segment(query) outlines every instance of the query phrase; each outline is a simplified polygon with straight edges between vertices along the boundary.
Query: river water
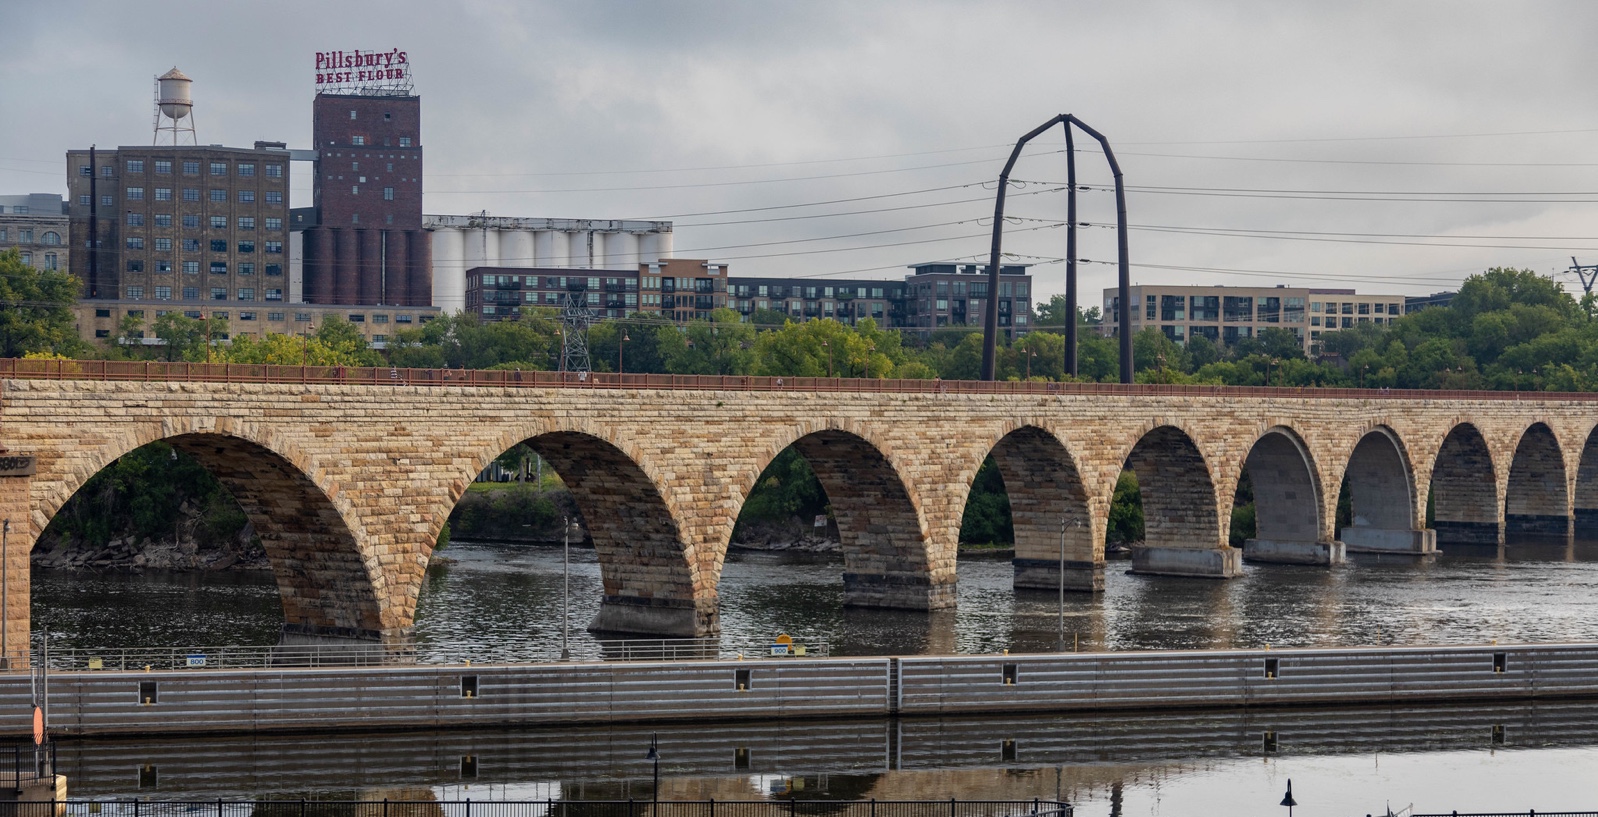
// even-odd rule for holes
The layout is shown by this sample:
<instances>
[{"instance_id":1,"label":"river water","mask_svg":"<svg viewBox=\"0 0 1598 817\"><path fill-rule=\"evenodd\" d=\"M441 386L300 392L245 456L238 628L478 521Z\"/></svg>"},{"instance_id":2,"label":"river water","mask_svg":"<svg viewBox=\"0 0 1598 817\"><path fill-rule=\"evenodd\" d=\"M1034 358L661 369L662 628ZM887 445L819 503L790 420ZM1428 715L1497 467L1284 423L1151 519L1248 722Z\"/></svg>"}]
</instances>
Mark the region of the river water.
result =
<instances>
[{"instance_id":1,"label":"river water","mask_svg":"<svg viewBox=\"0 0 1598 817\"><path fill-rule=\"evenodd\" d=\"M1386 802L1427 812L1598 808L1598 703L1499 707L1032 718L1022 720L865 722L663 730L662 796L731 799L802 790L814 797L1066 797L1082 806L1078 814L1274 814L1289 776L1303 815L1380 813ZM1453 548L1429 561L1358 556L1340 569L1248 565L1242 578L1226 582L1127 575L1124 562L1110 562L1102 596L1067 594L1064 615L1067 644L1081 650L1598 640L1598 542L1526 538L1501 548ZM69 746L76 795L363 797L419 788L445 799L601 799L651 796L646 732L629 728L353 737L307 755L306 740L280 739L87 742ZM1007 561L961 560L958 609L935 614L842 608L841 563L773 554L733 554L719 584L724 649L756 649L782 631L840 654L1054 650L1061 616L1055 593L1013 591ZM55 648L274 644L282 617L269 574L72 574L34 570L35 629L48 628ZM415 621L422 660L552 659L560 653L562 626L562 561L560 548L454 543L429 573ZM593 550L572 550L570 647L578 656L598 651L585 626L597 611L601 583ZM474 776L463 776L461 757L474 757ZM1264 749L1264 733L1276 732L1276 749Z\"/></svg>"}]
</instances>

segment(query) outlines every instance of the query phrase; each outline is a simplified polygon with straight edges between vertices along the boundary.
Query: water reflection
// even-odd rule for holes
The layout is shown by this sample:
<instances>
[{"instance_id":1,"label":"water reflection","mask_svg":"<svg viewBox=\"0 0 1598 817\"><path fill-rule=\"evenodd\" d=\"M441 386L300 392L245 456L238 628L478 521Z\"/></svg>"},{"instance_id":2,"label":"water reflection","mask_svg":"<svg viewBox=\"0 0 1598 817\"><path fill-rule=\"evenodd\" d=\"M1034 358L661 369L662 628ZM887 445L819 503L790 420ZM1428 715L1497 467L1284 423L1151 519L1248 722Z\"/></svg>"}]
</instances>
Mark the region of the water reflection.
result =
<instances>
[{"instance_id":1,"label":"water reflection","mask_svg":"<svg viewBox=\"0 0 1598 817\"><path fill-rule=\"evenodd\" d=\"M1241 578L1229 581L1127 575L1125 562L1109 562L1103 595L1068 593L1063 608L1067 649L1102 650L1244 647L1571 641L1598 639L1598 541L1524 536L1501 546L1453 546L1434 559L1358 555L1336 569L1249 564ZM960 562L957 610L936 612L844 608L840 562L782 555L733 553L724 568L720 589L723 643L729 649L756 648L783 631L811 641L825 639L837 655L1056 650L1062 607L1055 592L1013 590L1008 562L976 560ZM271 574L76 574L35 570L33 602L35 628L48 623L55 644L100 647L273 643L282 616ZM561 555L559 548L457 544L428 573L416 617L417 640L423 660L551 659L559 655L563 621ZM593 550L572 551L571 636L574 655L597 654L598 646L585 628L598 611L602 580Z\"/></svg>"}]
</instances>

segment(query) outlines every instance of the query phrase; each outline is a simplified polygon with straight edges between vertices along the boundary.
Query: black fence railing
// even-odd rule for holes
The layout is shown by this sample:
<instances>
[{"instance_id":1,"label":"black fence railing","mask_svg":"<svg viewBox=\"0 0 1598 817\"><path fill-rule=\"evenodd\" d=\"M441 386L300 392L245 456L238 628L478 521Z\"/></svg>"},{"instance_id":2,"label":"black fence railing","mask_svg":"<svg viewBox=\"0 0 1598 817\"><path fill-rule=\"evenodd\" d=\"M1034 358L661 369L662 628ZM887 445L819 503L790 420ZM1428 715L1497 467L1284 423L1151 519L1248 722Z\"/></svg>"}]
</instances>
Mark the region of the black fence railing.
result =
<instances>
[{"instance_id":1,"label":"black fence railing","mask_svg":"<svg viewBox=\"0 0 1598 817\"><path fill-rule=\"evenodd\" d=\"M1427 814L1415 814L1410 817L1598 817L1598 810L1557 812L1545 812L1533 810L1526 811L1506 812L1466 812L1452 811L1447 813Z\"/></svg>"},{"instance_id":2,"label":"black fence railing","mask_svg":"<svg viewBox=\"0 0 1598 817\"><path fill-rule=\"evenodd\" d=\"M39 780L53 778L56 773L56 745L52 742L47 742L41 745L27 744L14 744L11 748L12 758L4 758L4 749L0 747L0 788L19 788L24 785Z\"/></svg>"},{"instance_id":3,"label":"black fence railing","mask_svg":"<svg viewBox=\"0 0 1598 817\"><path fill-rule=\"evenodd\" d=\"M1007 801L932 800L926 801L854 800L804 800L794 798L750 801L663 801L639 800L615 801L500 801L486 800L436 801L212 800L208 801L128 800L80 800L7 803L3 813L20 817L260 817L1072 817L1072 807L1065 803L1041 800Z\"/></svg>"}]
</instances>

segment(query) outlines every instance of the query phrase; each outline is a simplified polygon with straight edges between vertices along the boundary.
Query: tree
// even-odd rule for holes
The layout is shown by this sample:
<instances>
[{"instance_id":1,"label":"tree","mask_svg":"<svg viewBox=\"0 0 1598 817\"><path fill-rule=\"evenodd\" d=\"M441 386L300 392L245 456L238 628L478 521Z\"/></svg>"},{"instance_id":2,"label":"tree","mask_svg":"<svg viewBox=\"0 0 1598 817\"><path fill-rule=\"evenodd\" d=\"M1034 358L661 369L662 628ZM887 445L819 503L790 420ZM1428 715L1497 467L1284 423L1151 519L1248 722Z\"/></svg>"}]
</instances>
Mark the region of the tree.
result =
<instances>
[{"instance_id":1,"label":"tree","mask_svg":"<svg viewBox=\"0 0 1598 817\"><path fill-rule=\"evenodd\" d=\"M338 316L330 314L325 316L320 326L314 335L314 339L327 348L329 355L336 357L341 363L333 365L378 366L384 363L382 356L370 347L362 333L351 323Z\"/></svg>"},{"instance_id":2,"label":"tree","mask_svg":"<svg viewBox=\"0 0 1598 817\"><path fill-rule=\"evenodd\" d=\"M735 310L723 308L712 311L708 320L695 320L682 329L666 326L656 330L656 339L667 371L674 374L731 375L750 373L754 356L752 350L757 340L754 328L742 322L741 317Z\"/></svg>"},{"instance_id":3,"label":"tree","mask_svg":"<svg viewBox=\"0 0 1598 817\"><path fill-rule=\"evenodd\" d=\"M0 357L20 358L31 352L42 352L71 356L82 355L89 347L78 336L73 311L79 289L78 280L66 272L37 270L22 262L19 250L0 251Z\"/></svg>"},{"instance_id":4,"label":"tree","mask_svg":"<svg viewBox=\"0 0 1598 817\"><path fill-rule=\"evenodd\" d=\"M195 319L186 317L174 310L155 318L153 329L156 336L163 344L161 355L166 361L205 361L208 341L213 336L209 318Z\"/></svg>"}]
</instances>

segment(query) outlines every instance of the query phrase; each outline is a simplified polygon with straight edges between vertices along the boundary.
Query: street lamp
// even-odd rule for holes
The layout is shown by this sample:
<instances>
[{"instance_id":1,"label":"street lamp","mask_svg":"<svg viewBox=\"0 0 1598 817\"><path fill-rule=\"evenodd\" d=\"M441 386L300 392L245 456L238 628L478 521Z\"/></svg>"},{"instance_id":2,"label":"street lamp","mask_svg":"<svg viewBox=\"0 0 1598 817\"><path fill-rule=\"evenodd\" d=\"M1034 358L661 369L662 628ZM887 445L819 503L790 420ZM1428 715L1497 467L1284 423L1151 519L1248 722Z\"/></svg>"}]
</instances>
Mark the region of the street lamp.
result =
<instances>
[{"instance_id":1,"label":"street lamp","mask_svg":"<svg viewBox=\"0 0 1598 817\"><path fill-rule=\"evenodd\" d=\"M569 517L563 517L563 624L561 660L570 660L569 643L569 626L570 620L569 597L569 577L570 553L569 548L572 523Z\"/></svg>"},{"instance_id":2,"label":"street lamp","mask_svg":"<svg viewBox=\"0 0 1598 817\"><path fill-rule=\"evenodd\" d=\"M624 363L624 345L631 339L624 328L622 335L619 340L618 351L618 374L625 374Z\"/></svg>"},{"instance_id":3,"label":"street lamp","mask_svg":"<svg viewBox=\"0 0 1598 817\"><path fill-rule=\"evenodd\" d=\"M1292 817L1292 810L1297 805L1292 793L1291 782L1290 778L1287 783L1287 790L1285 795L1279 805L1286 807L1289 811L1289 817Z\"/></svg>"},{"instance_id":4,"label":"street lamp","mask_svg":"<svg viewBox=\"0 0 1598 817\"><path fill-rule=\"evenodd\" d=\"M827 375L830 379L833 375L833 358L829 342L823 338L821 345L828 350L828 364Z\"/></svg>"},{"instance_id":5,"label":"street lamp","mask_svg":"<svg viewBox=\"0 0 1598 817\"><path fill-rule=\"evenodd\" d=\"M646 754L646 759L653 762L653 777L652 802L658 805L659 799L659 762L660 758L658 750L658 737L657 733L652 733L650 745Z\"/></svg>"},{"instance_id":6,"label":"street lamp","mask_svg":"<svg viewBox=\"0 0 1598 817\"><path fill-rule=\"evenodd\" d=\"M1026 379L1030 381L1030 368L1032 359L1037 357L1037 354L1035 350L1029 350L1027 357L1026 370Z\"/></svg>"},{"instance_id":7,"label":"street lamp","mask_svg":"<svg viewBox=\"0 0 1598 817\"><path fill-rule=\"evenodd\" d=\"M870 370L871 354L874 353L875 349L874 343L868 343L867 352L865 360L865 379L871 379Z\"/></svg>"}]
</instances>

